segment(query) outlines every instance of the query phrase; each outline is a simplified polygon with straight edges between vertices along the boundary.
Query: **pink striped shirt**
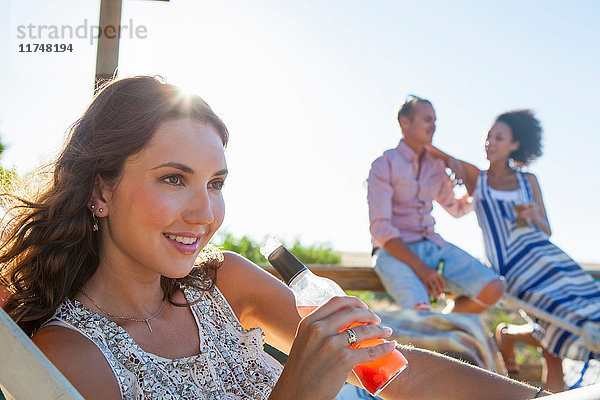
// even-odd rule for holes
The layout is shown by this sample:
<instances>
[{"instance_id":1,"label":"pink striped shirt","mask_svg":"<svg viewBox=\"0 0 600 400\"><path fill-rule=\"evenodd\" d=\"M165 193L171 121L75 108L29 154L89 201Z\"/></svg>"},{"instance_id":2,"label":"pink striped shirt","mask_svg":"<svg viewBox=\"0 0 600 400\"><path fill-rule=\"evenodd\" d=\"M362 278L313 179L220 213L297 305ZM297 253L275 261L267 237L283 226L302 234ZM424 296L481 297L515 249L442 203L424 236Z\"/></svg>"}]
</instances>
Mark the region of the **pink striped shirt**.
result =
<instances>
[{"instance_id":1,"label":"pink striped shirt","mask_svg":"<svg viewBox=\"0 0 600 400\"><path fill-rule=\"evenodd\" d=\"M434 231L435 220L431 214L434 199L450 214L455 217L460 217L473 209L473 205L468 200L468 194L459 200L455 198L451 180L446 173L444 162L425 152L419 163L419 157L402 139L397 147L386 151L372 163L368 179L368 199L371 237L374 247L382 247L390 239L398 237L408 243L428 239L442 248L448 243Z\"/></svg>"}]
</instances>

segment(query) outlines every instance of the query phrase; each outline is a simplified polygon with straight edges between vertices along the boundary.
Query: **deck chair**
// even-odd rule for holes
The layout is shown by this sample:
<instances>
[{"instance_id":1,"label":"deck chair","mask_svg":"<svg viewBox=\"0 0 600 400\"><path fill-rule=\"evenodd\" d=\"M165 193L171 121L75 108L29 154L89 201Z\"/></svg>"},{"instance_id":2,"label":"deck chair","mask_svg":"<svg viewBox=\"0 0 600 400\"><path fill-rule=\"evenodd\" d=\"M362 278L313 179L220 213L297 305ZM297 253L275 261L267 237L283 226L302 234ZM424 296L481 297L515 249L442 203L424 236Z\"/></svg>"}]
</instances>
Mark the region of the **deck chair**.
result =
<instances>
[{"instance_id":1,"label":"deck chair","mask_svg":"<svg viewBox=\"0 0 600 400\"><path fill-rule=\"evenodd\" d=\"M0 307L0 388L7 400L13 399L20 400L37 400L41 399L62 400L83 400L83 398L67 380L34 344L14 321Z\"/></svg>"},{"instance_id":2,"label":"deck chair","mask_svg":"<svg viewBox=\"0 0 600 400\"><path fill-rule=\"evenodd\" d=\"M567 320L561 319L556 316L530 304L507 293L503 297L502 302L508 305L521 310L529 315L552 323L561 328L578 336L582 341L586 348L595 353L600 353L600 325L592 321L588 321L580 327ZM584 363L579 374L571 374L579 377L573 385L569 384L571 389L579 387L585 380L585 374L589 364L590 360Z\"/></svg>"},{"instance_id":3,"label":"deck chair","mask_svg":"<svg viewBox=\"0 0 600 400\"><path fill-rule=\"evenodd\" d=\"M503 302L504 302L516 308L520 308L528 314L552 323L580 337L588 349L596 353L600 353L600 325L591 321L587 322L581 327L579 327L566 320L561 319L545 311L523 301L507 293L503 298Z\"/></svg>"}]
</instances>

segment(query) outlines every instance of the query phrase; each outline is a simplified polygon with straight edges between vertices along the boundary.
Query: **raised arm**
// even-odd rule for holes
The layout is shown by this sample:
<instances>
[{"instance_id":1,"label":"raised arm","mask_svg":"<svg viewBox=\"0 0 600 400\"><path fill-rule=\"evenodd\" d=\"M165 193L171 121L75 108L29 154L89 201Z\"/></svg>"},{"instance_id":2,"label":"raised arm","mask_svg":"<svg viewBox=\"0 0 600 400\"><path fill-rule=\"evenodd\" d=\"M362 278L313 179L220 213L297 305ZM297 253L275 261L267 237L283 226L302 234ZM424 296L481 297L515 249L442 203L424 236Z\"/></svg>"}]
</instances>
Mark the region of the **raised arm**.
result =
<instances>
[{"instance_id":1,"label":"raised arm","mask_svg":"<svg viewBox=\"0 0 600 400\"><path fill-rule=\"evenodd\" d=\"M460 183L464 183L468 193L472 196L474 192L480 171L478 167L465 161L456 159L448 154L442 151L436 147L428 144L425 148L429 153L443 160L447 168L449 168L455 174L455 179Z\"/></svg>"}]
</instances>

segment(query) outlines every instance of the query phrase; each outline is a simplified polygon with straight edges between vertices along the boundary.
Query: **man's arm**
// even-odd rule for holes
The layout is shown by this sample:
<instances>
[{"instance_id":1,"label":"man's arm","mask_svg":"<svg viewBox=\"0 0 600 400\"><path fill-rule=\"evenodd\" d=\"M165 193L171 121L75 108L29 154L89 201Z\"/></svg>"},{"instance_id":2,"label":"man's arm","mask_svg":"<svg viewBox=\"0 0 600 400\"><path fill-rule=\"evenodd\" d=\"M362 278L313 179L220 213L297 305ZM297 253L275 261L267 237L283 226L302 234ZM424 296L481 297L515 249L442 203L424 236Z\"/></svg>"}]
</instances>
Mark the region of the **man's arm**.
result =
<instances>
[{"instance_id":1,"label":"man's arm","mask_svg":"<svg viewBox=\"0 0 600 400\"><path fill-rule=\"evenodd\" d=\"M368 199L370 223L370 230L373 237L378 243L382 243L384 248L393 256L410 266L425 286L428 293L439 296L445 287L444 280L436 271L425 264L408 246L400 236L399 230L393 226L392 221L393 188L391 182L390 169L385 159L381 157L372 164L368 179Z\"/></svg>"},{"instance_id":2,"label":"man's arm","mask_svg":"<svg viewBox=\"0 0 600 400\"><path fill-rule=\"evenodd\" d=\"M400 237L400 231L392 224L393 200L394 189L391 182L391 174L390 167L386 158L383 156L374 161L371 167L367 181L367 198L369 211L370 233L377 243L382 244L386 243L390 239Z\"/></svg>"}]
</instances>

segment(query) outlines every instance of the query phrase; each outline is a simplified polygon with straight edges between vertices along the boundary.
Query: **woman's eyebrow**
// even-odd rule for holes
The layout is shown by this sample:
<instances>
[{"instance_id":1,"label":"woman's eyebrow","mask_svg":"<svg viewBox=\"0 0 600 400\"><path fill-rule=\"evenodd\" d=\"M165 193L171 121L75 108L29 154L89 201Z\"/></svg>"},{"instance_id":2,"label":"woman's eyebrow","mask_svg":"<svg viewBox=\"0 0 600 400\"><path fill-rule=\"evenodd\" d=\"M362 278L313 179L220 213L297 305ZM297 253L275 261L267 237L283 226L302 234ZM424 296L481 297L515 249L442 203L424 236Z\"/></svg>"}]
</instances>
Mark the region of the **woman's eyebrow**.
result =
<instances>
[{"instance_id":1,"label":"woman's eyebrow","mask_svg":"<svg viewBox=\"0 0 600 400\"><path fill-rule=\"evenodd\" d=\"M157 166L151 169L153 170L166 167L170 167L175 168L187 173L193 174L194 172L195 171L191 168L183 164L174 162L168 162Z\"/></svg>"},{"instance_id":2,"label":"woman's eyebrow","mask_svg":"<svg viewBox=\"0 0 600 400\"><path fill-rule=\"evenodd\" d=\"M228 169L223 169L219 171L218 171L214 174L212 175L215 176L224 175L228 174Z\"/></svg>"}]
</instances>

